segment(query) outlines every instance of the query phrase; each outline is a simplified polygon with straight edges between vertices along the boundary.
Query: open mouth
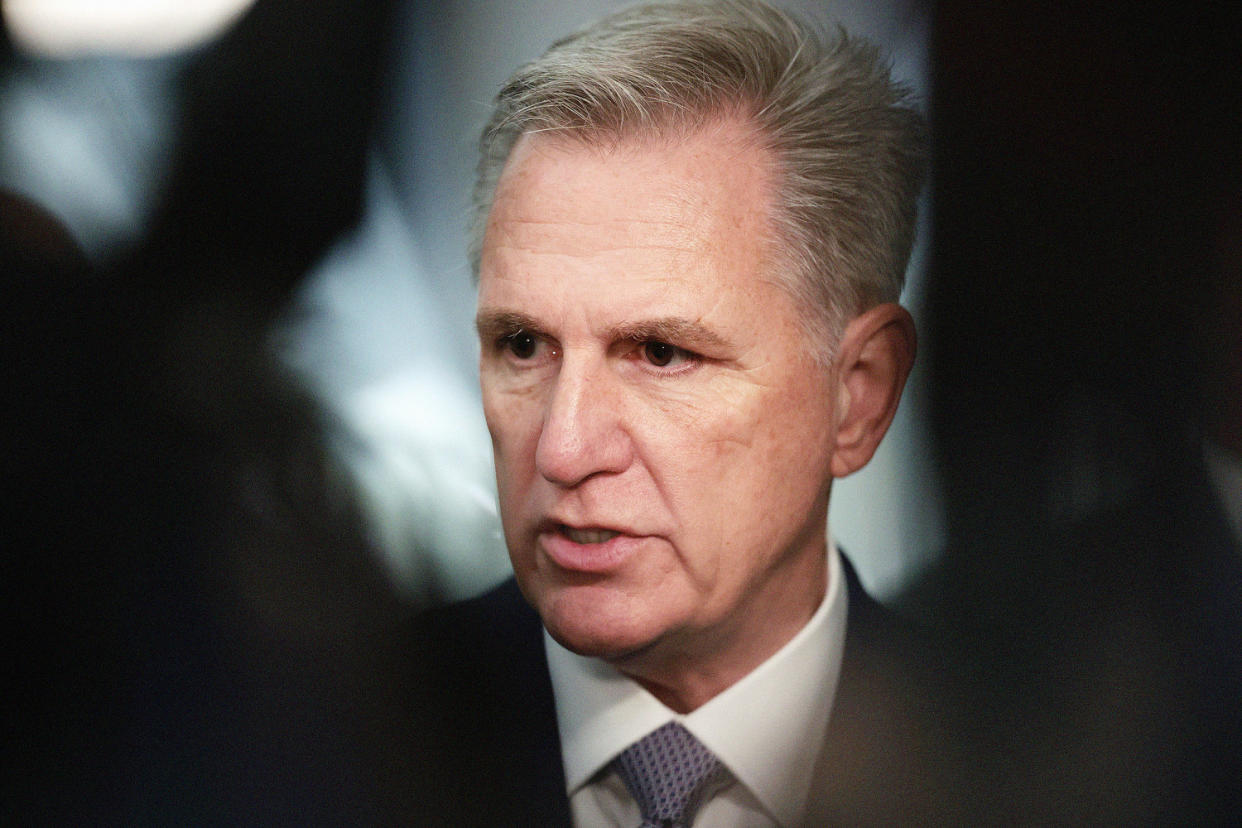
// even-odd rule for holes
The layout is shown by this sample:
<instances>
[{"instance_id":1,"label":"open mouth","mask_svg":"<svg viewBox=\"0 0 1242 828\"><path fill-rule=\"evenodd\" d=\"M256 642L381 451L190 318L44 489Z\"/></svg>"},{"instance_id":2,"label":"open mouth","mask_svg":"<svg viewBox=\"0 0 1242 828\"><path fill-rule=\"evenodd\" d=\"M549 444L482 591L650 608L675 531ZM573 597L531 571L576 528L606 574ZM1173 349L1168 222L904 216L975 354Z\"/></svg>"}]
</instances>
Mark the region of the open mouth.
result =
<instances>
[{"instance_id":1,"label":"open mouth","mask_svg":"<svg viewBox=\"0 0 1242 828\"><path fill-rule=\"evenodd\" d=\"M615 531L599 529L578 529L560 524L558 528L561 534L573 542L578 544L587 545L603 543L621 534Z\"/></svg>"}]
</instances>

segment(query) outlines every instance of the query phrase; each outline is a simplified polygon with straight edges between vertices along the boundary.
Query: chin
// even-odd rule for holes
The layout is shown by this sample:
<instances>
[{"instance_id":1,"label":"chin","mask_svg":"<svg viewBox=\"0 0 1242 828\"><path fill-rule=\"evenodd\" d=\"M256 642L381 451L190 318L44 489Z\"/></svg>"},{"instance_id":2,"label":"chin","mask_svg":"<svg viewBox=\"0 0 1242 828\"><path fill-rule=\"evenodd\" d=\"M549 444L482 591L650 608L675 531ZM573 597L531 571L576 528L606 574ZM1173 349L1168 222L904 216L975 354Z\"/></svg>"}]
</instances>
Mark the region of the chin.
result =
<instances>
[{"instance_id":1,"label":"chin","mask_svg":"<svg viewBox=\"0 0 1242 828\"><path fill-rule=\"evenodd\" d=\"M537 598L535 605L548 631L556 641L567 649L580 655L611 661L621 660L652 645L660 634L660 630L640 607L633 607L633 598L606 587L582 586L552 589Z\"/></svg>"}]
</instances>

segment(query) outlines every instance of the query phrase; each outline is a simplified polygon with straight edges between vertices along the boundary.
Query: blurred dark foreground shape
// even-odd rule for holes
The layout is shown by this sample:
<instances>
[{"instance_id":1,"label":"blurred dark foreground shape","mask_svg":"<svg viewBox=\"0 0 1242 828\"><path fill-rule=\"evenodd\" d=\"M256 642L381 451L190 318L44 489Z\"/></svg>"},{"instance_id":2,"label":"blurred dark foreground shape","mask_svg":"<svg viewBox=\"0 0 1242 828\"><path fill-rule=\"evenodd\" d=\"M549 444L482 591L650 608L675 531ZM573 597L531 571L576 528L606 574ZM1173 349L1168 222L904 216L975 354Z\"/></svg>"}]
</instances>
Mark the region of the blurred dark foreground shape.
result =
<instances>
[{"instance_id":1,"label":"blurred dark foreground shape","mask_svg":"<svg viewBox=\"0 0 1242 828\"><path fill-rule=\"evenodd\" d=\"M90 268L60 221L14 192L0 195L0 263L5 284L6 478L10 484L2 582L11 662L5 711L0 808L18 824L372 824L385 821L384 797L416 743L400 727L397 690L412 677L402 658L401 633L410 609L397 599L356 516L349 489L325 450L333 424L272 357L269 329L316 258L358 218L367 143L383 67L391 4L265 0L218 43L195 54L176 83L184 102L176 159L145 238L120 256ZM5 47L5 70L24 61Z\"/></svg>"},{"instance_id":2,"label":"blurred dark foreground shape","mask_svg":"<svg viewBox=\"0 0 1242 828\"><path fill-rule=\"evenodd\" d=\"M1215 483L1204 457L1219 449L1242 469L1242 320L1237 249L1241 193L1237 44L1242 41L1238 4L1195 3L1124 8L1092 3L1057 4L939 3L935 49L936 221L929 298L932 409L951 534L929 613L970 664L982 772L979 790L983 819L1033 824L1228 825L1242 821L1242 547L1225 516L1229 491Z\"/></svg>"}]
</instances>

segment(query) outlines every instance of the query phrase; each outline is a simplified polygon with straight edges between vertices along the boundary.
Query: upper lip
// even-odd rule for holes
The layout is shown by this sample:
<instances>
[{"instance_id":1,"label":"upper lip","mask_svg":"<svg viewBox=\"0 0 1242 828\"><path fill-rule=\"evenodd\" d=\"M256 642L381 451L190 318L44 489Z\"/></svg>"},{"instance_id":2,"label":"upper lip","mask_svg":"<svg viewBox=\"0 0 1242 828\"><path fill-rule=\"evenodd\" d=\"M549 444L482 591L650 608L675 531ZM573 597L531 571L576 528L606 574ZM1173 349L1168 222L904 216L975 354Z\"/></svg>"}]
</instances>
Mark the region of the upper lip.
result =
<instances>
[{"instance_id":1,"label":"upper lip","mask_svg":"<svg viewBox=\"0 0 1242 828\"><path fill-rule=\"evenodd\" d=\"M599 522L578 521L562 519L554 516L549 516L539 523L539 532L557 532L564 526L575 530L592 531L602 531L615 532L622 535L634 535L638 534L621 525Z\"/></svg>"}]
</instances>

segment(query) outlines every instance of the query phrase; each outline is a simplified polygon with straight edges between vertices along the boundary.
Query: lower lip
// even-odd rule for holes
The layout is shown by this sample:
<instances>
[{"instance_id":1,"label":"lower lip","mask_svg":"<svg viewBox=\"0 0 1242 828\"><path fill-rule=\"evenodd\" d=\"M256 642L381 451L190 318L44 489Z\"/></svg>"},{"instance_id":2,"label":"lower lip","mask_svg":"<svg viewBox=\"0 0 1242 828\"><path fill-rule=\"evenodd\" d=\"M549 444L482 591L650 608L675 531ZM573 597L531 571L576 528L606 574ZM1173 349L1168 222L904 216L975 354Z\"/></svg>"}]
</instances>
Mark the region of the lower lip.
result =
<instances>
[{"instance_id":1,"label":"lower lip","mask_svg":"<svg viewBox=\"0 0 1242 828\"><path fill-rule=\"evenodd\" d=\"M576 543L560 532L549 531L539 534L539 545L555 565L562 569L576 572L601 574L615 570L625 563L636 551L644 538L627 535L617 535L602 543L588 544Z\"/></svg>"}]
</instances>

